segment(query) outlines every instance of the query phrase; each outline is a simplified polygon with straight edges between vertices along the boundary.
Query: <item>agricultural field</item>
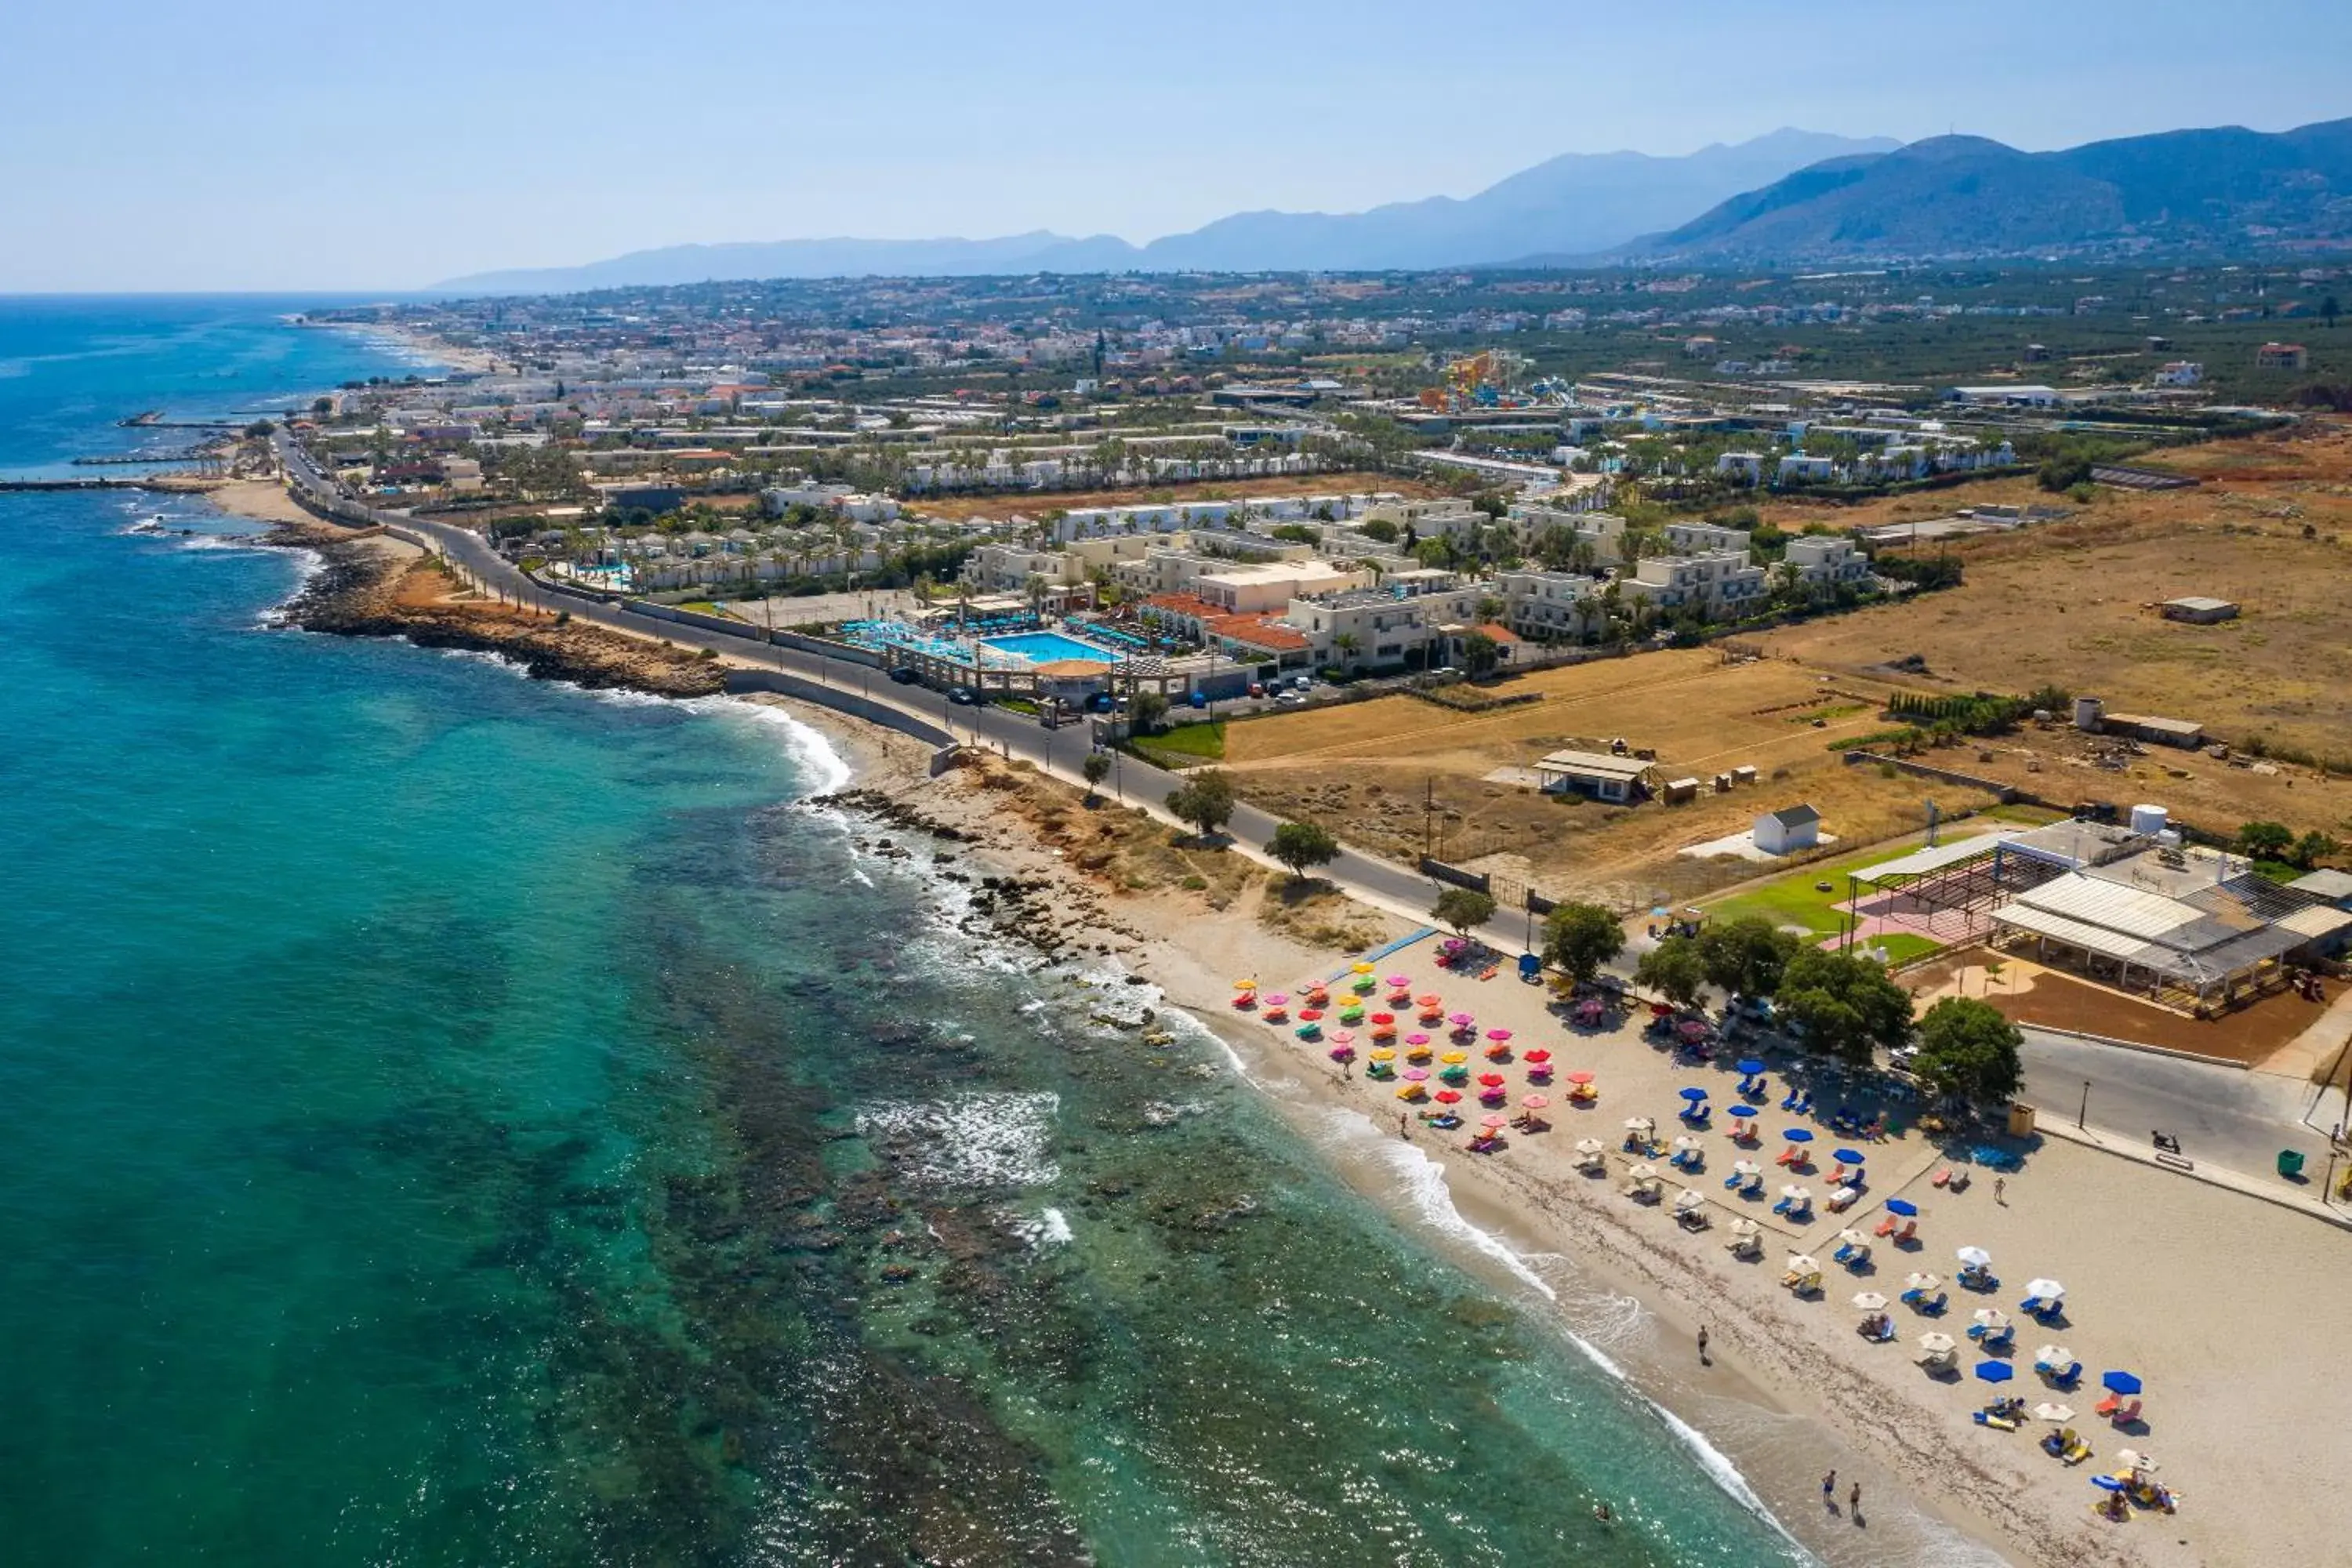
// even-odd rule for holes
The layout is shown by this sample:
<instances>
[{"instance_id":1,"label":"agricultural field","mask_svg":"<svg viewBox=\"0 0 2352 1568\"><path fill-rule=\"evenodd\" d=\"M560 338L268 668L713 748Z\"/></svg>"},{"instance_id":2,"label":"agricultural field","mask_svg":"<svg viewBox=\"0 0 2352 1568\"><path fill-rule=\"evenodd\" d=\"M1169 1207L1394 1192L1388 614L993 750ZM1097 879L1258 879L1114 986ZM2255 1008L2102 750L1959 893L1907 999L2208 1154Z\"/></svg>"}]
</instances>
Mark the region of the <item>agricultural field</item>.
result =
<instances>
[{"instance_id":1,"label":"agricultural field","mask_svg":"<svg viewBox=\"0 0 2352 1568\"><path fill-rule=\"evenodd\" d=\"M2047 684L2103 698L2110 710L2194 720L2233 746L2332 761L2352 772L2352 710L2340 673L2352 667L2352 623L2342 613L2343 586L2352 580L2352 430L2330 421L2297 437L2238 439L2156 455L2143 461L2203 478L2198 489L2158 492L2099 491L2095 501L2061 523L1950 544L1968 574L1961 588L1776 631L1759 639L1766 651L1843 679L1884 675L1924 691L2024 693ZM2230 598L2243 606L2242 618L2210 626L2162 620L2152 605L2187 593ZM1925 673L1889 672L1887 663L1917 655Z\"/></svg>"},{"instance_id":2,"label":"agricultural field","mask_svg":"<svg viewBox=\"0 0 2352 1568\"><path fill-rule=\"evenodd\" d=\"M1757 874L1757 864L1731 858L1693 859L1678 850L1743 830L1759 812L1804 800L1822 811L1835 854L1922 827L1929 795L1948 817L1990 804L1991 795L1842 763L1832 742L1883 727L1879 707L1892 689L1885 682L1836 680L1782 661L1727 662L1714 649L1654 653L1536 672L1502 683L1497 692L1539 691L1543 700L1483 714L1458 714L1406 695L1227 723L1224 764L1246 796L1281 813L1322 820L1364 848L1410 861L1427 851L1559 896L1591 897L1625 907L1682 901ZM1708 776L1745 764L1759 768L1761 783L1672 807L1653 802L1632 808L1545 795L1507 773L1556 749L1602 750L1621 735L1633 747L1656 750L1659 777Z\"/></svg>"}]
</instances>

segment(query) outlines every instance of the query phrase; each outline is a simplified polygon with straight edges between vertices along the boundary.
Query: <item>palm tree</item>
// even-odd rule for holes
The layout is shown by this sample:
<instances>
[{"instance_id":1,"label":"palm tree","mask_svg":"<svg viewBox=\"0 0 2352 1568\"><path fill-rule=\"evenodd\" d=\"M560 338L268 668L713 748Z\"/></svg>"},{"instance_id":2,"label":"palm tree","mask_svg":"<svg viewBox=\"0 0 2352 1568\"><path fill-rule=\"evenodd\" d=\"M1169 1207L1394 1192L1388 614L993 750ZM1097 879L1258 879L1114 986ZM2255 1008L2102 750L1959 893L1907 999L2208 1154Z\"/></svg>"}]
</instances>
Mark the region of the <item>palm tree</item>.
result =
<instances>
[{"instance_id":1,"label":"palm tree","mask_svg":"<svg viewBox=\"0 0 2352 1568\"><path fill-rule=\"evenodd\" d=\"M1352 633L1343 633L1334 638L1333 647L1342 657L1343 667L1352 673L1355 668L1355 657L1361 647L1361 639Z\"/></svg>"}]
</instances>

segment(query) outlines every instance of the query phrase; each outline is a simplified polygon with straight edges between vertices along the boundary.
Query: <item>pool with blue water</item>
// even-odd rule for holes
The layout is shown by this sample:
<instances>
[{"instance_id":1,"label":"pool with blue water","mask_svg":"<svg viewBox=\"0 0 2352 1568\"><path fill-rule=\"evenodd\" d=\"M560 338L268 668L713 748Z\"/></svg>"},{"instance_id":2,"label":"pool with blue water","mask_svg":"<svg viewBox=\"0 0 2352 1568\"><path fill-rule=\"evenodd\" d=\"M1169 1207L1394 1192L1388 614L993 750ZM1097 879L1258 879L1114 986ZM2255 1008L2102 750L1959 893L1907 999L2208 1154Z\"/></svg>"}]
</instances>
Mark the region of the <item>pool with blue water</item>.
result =
<instances>
[{"instance_id":1,"label":"pool with blue water","mask_svg":"<svg viewBox=\"0 0 2352 1568\"><path fill-rule=\"evenodd\" d=\"M1084 660L1108 664L1120 662L1125 656L1110 649L1056 632L1044 631L981 638L981 646L1013 655L1036 665L1061 660Z\"/></svg>"}]
</instances>

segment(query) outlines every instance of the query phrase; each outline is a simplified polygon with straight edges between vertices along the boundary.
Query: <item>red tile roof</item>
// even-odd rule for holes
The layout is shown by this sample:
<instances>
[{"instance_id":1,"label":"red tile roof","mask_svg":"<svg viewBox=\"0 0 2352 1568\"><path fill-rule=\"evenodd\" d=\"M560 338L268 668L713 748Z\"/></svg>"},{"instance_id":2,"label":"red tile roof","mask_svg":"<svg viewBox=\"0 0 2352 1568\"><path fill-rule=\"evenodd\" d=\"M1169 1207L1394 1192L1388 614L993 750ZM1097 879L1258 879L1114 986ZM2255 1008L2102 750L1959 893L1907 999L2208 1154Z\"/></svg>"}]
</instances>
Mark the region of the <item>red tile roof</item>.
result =
<instances>
[{"instance_id":1,"label":"red tile roof","mask_svg":"<svg viewBox=\"0 0 2352 1568\"><path fill-rule=\"evenodd\" d=\"M1144 607L1162 610L1191 618L1201 619L1219 617L1228 614L1222 607L1191 594L1172 593L1150 596L1144 602Z\"/></svg>"},{"instance_id":2,"label":"red tile roof","mask_svg":"<svg viewBox=\"0 0 2352 1568\"><path fill-rule=\"evenodd\" d=\"M1207 636L1266 650L1284 651L1305 649L1310 646L1310 639L1296 629L1273 619L1249 615L1219 615L1203 623L1203 632Z\"/></svg>"},{"instance_id":3,"label":"red tile roof","mask_svg":"<svg viewBox=\"0 0 2352 1568\"><path fill-rule=\"evenodd\" d=\"M1499 623L1490 622L1480 625L1476 629L1499 646L1507 646L1520 643L1523 639L1517 634Z\"/></svg>"}]
</instances>

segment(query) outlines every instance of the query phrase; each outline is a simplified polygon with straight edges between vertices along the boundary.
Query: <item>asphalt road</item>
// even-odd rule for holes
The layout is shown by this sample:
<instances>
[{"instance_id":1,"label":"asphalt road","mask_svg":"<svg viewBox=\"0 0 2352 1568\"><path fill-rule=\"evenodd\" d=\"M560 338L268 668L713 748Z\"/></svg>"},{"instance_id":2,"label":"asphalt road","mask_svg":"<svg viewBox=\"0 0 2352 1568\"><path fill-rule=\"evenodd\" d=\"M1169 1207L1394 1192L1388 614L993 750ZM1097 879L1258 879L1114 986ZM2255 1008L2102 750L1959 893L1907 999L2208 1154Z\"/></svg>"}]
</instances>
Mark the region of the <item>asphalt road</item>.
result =
<instances>
[{"instance_id":1,"label":"asphalt road","mask_svg":"<svg viewBox=\"0 0 2352 1568\"><path fill-rule=\"evenodd\" d=\"M2043 1119L2073 1121L2080 1112L2087 1126L2139 1142L2159 1129L2179 1138L2183 1154L2252 1175L2273 1171L2279 1150L2293 1147L2306 1154L2314 1194L2327 1167L2327 1130L2346 1115L2341 1094L2333 1095L2304 1122L2314 1091L2289 1079L2091 1043L2029 1027L2025 1032L2026 1094ZM527 603L569 610L576 618L640 636L655 626L670 641L763 664L935 721L980 746L1026 761L1074 784L1083 785L1084 727L1046 730L1033 718L998 708L957 706L920 688L897 686L869 668L675 623L653 623L612 605L546 594L470 531L400 513L371 512L380 520L426 537L478 579ZM1409 920L1423 921L1442 885L1411 868L1345 847L1320 874L1356 900ZM1172 822L1161 804L1181 778L1129 755L1118 753L1105 792ZM1246 804L1237 805L1227 829L1237 848L1259 860L1280 819ZM292 442L280 437L278 449L295 482L323 497L336 492ZM1478 933L1491 947L1512 955L1523 950L1528 929L1523 915L1495 920ZM1632 953L1621 966L1630 975Z\"/></svg>"}]
</instances>

